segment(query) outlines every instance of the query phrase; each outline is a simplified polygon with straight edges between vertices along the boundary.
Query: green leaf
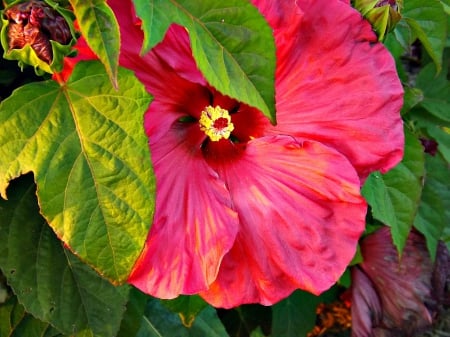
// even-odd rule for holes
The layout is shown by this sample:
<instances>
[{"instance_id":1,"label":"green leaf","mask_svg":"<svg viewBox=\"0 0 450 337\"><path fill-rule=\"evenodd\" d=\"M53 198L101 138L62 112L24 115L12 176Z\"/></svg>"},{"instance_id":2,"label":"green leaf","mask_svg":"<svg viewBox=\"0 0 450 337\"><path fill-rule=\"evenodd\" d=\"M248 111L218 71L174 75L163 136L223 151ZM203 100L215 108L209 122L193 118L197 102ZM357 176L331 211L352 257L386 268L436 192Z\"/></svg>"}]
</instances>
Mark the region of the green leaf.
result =
<instances>
[{"instance_id":1,"label":"green leaf","mask_svg":"<svg viewBox=\"0 0 450 337\"><path fill-rule=\"evenodd\" d=\"M178 314L183 324L187 327L191 327L193 323L196 316L208 305L201 297L197 295L191 296L180 296L175 299L171 300L163 300L162 303L165 306L171 311Z\"/></svg>"},{"instance_id":2,"label":"green leaf","mask_svg":"<svg viewBox=\"0 0 450 337\"><path fill-rule=\"evenodd\" d=\"M127 277L144 244L152 218L154 205L154 178L151 166L148 142L143 129L143 116L150 99L144 88L128 70L120 69L118 76L120 90L116 91L112 86L104 69L98 61L80 62L74 70L71 79L62 87L52 81L28 84L20 88L0 104L0 195L5 196L9 180L33 170L38 188L38 195L41 212L59 237L79 256L106 277L116 282L123 282Z\"/></svg>"},{"instance_id":3,"label":"green leaf","mask_svg":"<svg viewBox=\"0 0 450 337\"><path fill-rule=\"evenodd\" d=\"M170 24L176 23L186 27L189 32L193 54L199 68L209 83L222 93L257 108L275 124L274 76L275 72L275 47L271 29L263 17L254 6L245 0L232 0L224 1L206 0L201 2L188 0L157 0L149 2L142 0L134 0L137 14L143 20L144 42L143 50L147 51L162 39Z\"/></svg>"},{"instance_id":4,"label":"green leaf","mask_svg":"<svg viewBox=\"0 0 450 337\"><path fill-rule=\"evenodd\" d=\"M306 337L308 332L309 332L314 328L316 320L316 308L318 304L335 300L337 296L336 288L334 287L320 296L316 296L310 293L303 291L296 291L287 298L278 303L273 306L273 310L272 335L279 337Z\"/></svg>"},{"instance_id":5,"label":"green leaf","mask_svg":"<svg viewBox=\"0 0 450 337\"><path fill-rule=\"evenodd\" d=\"M198 315L190 328L185 327L177 314L173 313L167 308L157 299L152 299L149 300L139 333L138 333L137 337L171 337L175 336L180 337L202 337L206 336L211 337L228 337L228 335L217 315L215 309L210 306L206 308Z\"/></svg>"},{"instance_id":6,"label":"green leaf","mask_svg":"<svg viewBox=\"0 0 450 337\"><path fill-rule=\"evenodd\" d=\"M50 323L43 322L26 313L24 307L17 302L17 298L13 296L5 303L0 305L0 336L17 337L31 336L36 337L62 337L63 335L49 324Z\"/></svg>"},{"instance_id":7,"label":"green leaf","mask_svg":"<svg viewBox=\"0 0 450 337\"><path fill-rule=\"evenodd\" d=\"M66 249L40 215L35 193L35 187L31 175L27 175L18 181L14 181L8 190L10 201L0 201L1 216L0 235L7 239L7 244L0 247L0 266L14 292L27 311L40 320L50 323L65 334L72 334L80 332L85 336L87 331L92 331L92 336L114 336L118 330L125 307L129 288L113 286Z\"/></svg>"},{"instance_id":8,"label":"green leaf","mask_svg":"<svg viewBox=\"0 0 450 337\"><path fill-rule=\"evenodd\" d=\"M440 0L440 1L444 8L444 11L448 14L446 15L450 15L450 0Z\"/></svg>"},{"instance_id":9,"label":"green leaf","mask_svg":"<svg viewBox=\"0 0 450 337\"><path fill-rule=\"evenodd\" d=\"M450 82L447 78L447 74L443 71L437 74L434 65L430 62L417 74L416 85L423 92L424 98L419 104L425 109L434 116L445 122L450 122ZM448 62L445 62L444 65L447 66Z\"/></svg>"},{"instance_id":10,"label":"green leaf","mask_svg":"<svg viewBox=\"0 0 450 337\"><path fill-rule=\"evenodd\" d=\"M306 337L307 333L313 329L316 319L316 308L320 301L318 297L309 293L301 291L296 291L290 296L273 307L273 336L294 337Z\"/></svg>"},{"instance_id":11,"label":"green leaf","mask_svg":"<svg viewBox=\"0 0 450 337\"><path fill-rule=\"evenodd\" d=\"M378 220L391 227L391 231L394 244L397 248L398 252L402 252L408 235L413 223L417 210L422 190L422 179L424 175L424 157L422 145L410 132L405 129L405 151L403 161L384 175L376 171L368 177L362 189L362 193L371 207L373 217Z\"/></svg>"},{"instance_id":12,"label":"green leaf","mask_svg":"<svg viewBox=\"0 0 450 337\"><path fill-rule=\"evenodd\" d=\"M398 35L397 37L399 29L397 25L397 29L393 33L395 34L388 34L385 39L383 43L388 49L390 53L391 53L395 60L397 71L399 77L402 82L407 83L408 81L408 74L404 68L404 62L402 58L405 53L405 47L399 40ZM400 26L403 22L401 20L399 24ZM406 91L405 94L406 96Z\"/></svg>"},{"instance_id":13,"label":"green leaf","mask_svg":"<svg viewBox=\"0 0 450 337\"><path fill-rule=\"evenodd\" d=\"M121 324L119 332L116 337L130 337L134 336L138 333L144 312L149 296L141 292L137 288L131 287L125 313Z\"/></svg>"},{"instance_id":14,"label":"green leaf","mask_svg":"<svg viewBox=\"0 0 450 337\"><path fill-rule=\"evenodd\" d=\"M404 115L415 106L421 102L424 98L423 92L419 89L418 88L404 87L404 103L401 112L402 115Z\"/></svg>"},{"instance_id":15,"label":"green leaf","mask_svg":"<svg viewBox=\"0 0 450 337\"><path fill-rule=\"evenodd\" d=\"M120 33L118 23L112 10L104 0L70 0L82 34L90 48L99 58L104 65L107 72L115 88L118 86L117 80L120 45Z\"/></svg>"},{"instance_id":16,"label":"green leaf","mask_svg":"<svg viewBox=\"0 0 450 337\"><path fill-rule=\"evenodd\" d=\"M424 47L434 62L439 72L442 67L442 59L443 51L445 46L447 30L447 17L443 7L439 0L430 0L426 1L420 0L408 0L404 2L404 7L401 14L411 30L411 39L408 44L413 42L416 36L421 41Z\"/></svg>"},{"instance_id":17,"label":"green leaf","mask_svg":"<svg viewBox=\"0 0 450 337\"><path fill-rule=\"evenodd\" d=\"M265 337L265 336L262 330L261 331L261 327L259 327L253 331L252 332L250 336L251 337Z\"/></svg>"},{"instance_id":18,"label":"green leaf","mask_svg":"<svg viewBox=\"0 0 450 337\"><path fill-rule=\"evenodd\" d=\"M438 155L434 156L426 155L426 174L424 187L417 215L414 221L414 225L419 231L423 233L426 238L427 246L431 256L434 260L437 251L438 241L442 239L446 227L450 226L450 191L449 187L450 177L450 171L447 163Z\"/></svg>"}]
</instances>

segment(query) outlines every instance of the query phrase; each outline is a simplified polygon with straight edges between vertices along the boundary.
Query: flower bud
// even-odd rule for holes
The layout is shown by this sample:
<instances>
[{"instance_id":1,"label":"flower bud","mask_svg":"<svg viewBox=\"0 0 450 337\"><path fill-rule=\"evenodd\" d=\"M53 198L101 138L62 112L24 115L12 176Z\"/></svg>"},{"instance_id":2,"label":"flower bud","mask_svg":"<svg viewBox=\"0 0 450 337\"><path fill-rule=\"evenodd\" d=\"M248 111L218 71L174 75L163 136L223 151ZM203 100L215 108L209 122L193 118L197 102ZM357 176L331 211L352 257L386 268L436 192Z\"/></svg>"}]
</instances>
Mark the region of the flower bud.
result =
<instances>
[{"instance_id":1,"label":"flower bud","mask_svg":"<svg viewBox=\"0 0 450 337\"><path fill-rule=\"evenodd\" d=\"M403 0L354 0L354 7L359 10L364 17L371 23L373 28L377 34L380 41L383 41L387 34L395 28L395 26L401 18L400 12L403 5Z\"/></svg>"},{"instance_id":2,"label":"flower bud","mask_svg":"<svg viewBox=\"0 0 450 337\"><path fill-rule=\"evenodd\" d=\"M37 73L40 74L44 71L50 73L56 72L62 69L64 55L65 56L71 53L72 46L75 42L75 31L73 27L73 14L50 0L31 0L27 1L17 1L12 3L1 12L2 16L1 41L4 51L4 58L14 60L18 60L21 67L25 64L33 65Z\"/></svg>"}]
</instances>

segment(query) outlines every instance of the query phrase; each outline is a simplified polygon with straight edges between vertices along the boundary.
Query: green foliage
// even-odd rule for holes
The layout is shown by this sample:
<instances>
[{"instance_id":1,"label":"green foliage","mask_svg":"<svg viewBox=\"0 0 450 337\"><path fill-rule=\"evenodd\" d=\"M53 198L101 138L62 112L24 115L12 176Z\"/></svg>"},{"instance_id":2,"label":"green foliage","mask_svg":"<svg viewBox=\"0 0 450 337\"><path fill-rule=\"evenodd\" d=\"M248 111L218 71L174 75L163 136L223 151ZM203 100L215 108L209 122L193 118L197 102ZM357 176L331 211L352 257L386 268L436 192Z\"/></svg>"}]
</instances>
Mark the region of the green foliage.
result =
<instances>
[{"instance_id":1,"label":"green foliage","mask_svg":"<svg viewBox=\"0 0 450 337\"><path fill-rule=\"evenodd\" d=\"M50 323L42 322L26 312L23 306L19 304L16 297L12 297L0 306L0 336L17 337L31 336L48 337L62 337L62 334L49 324Z\"/></svg>"},{"instance_id":2,"label":"green foliage","mask_svg":"<svg viewBox=\"0 0 450 337\"><path fill-rule=\"evenodd\" d=\"M413 104L409 104L412 100L406 101L404 118L410 127L414 129L416 136L428 142L435 143L436 151L424 149L432 153L426 155L423 188L416 217L413 223L416 228L424 234L430 254L434 259L439 239L445 241L450 248L450 223L449 219L450 197L448 186L450 179L449 165L450 161L450 133L448 128L450 124L450 99L449 60L450 51L448 47L444 52L442 72L438 72L434 63L426 63L419 71L414 81L415 91L420 93L420 98Z\"/></svg>"},{"instance_id":3,"label":"green foliage","mask_svg":"<svg viewBox=\"0 0 450 337\"><path fill-rule=\"evenodd\" d=\"M427 240L427 245L431 255L434 259L437 249L438 241L443 239L445 228L450 226L450 195L449 191L450 173L448 165L441 156L434 156L426 155L426 166L425 182L421 200L416 218L413 225L424 234Z\"/></svg>"},{"instance_id":4,"label":"green foliage","mask_svg":"<svg viewBox=\"0 0 450 337\"><path fill-rule=\"evenodd\" d=\"M180 296L175 299L162 301L163 305L173 312L178 313L183 324L187 327L191 327L193 323L196 316L208 305L202 298L197 295L192 296Z\"/></svg>"},{"instance_id":5,"label":"green foliage","mask_svg":"<svg viewBox=\"0 0 450 337\"><path fill-rule=\"evenodd\" d=\"M155 299L150 299L147 305L140 330L136 337L170 337L174 336L181 337L201 337L205 336L212 337L227 337L228 335L217 315L216 311L211 307L209 306L200 312L193 323L189 328L184 325L178 315L172 312L159 301Z\"/></svg>"},{"instance_id":6,"label":"green foliage","mask_svg":"<svg viewBox=\"0 0 450 337\"><path fill-rule=\"evenodd\" d=\"M119 332L118 331L117 337L125 337L136 336L140 328L141 323L144 312L148 298L148 296L144 294L135 288L131 287L129 294L128 302L126 306L126 310L123 317Z\"/></svg>"},{"instance_id":7,"label":"green foliage","mask_svg":"<svg viewBox=\"0 0 450 337\"><path fill-rule=\"evenodd\" d=\"M259 329L267 334L271 330L272 312L271 308L256 304L252 305L243 305L233 309L223 310L219 310L219 316L225 326L229 336L236 337L249 337L254 331Z\"/></svg>"},{"instance_id":8,"label":"green foliage","mask_svg":"<svg viewBox=\"0 0 450 337\"><path fill-rule=\"evenodd\" d=\"M395 34L396 37L406 49L417 39L419 39L437 67L439 72L442 67L442 57L447 35L447 25L448 19L444 11L442 3L438 0L406 0L401 14L403 19L397 27Z\"/></svg>"},{"instance_id":9,"label":"green foliage","mask_svg":"<svg viewBox=\"0 0 450 337\"><path fill-rule=\"evenodd\" d=\"M450 103L449 99L450 95L450 82L447 78L447 72L441 72L437 74L436 69L433 64L429 63L417 74L416 85L423 93L423 98L420 103L420 106L428 113L432 115L432 117L439 119L439 123L442 125L450 126ZM443 64L447 67L448 61Z\"/></svg>"},{"instance_id":10,"label":"green foliage","mask_svg":"<svg viewBox=\"0 0 450 337\"><path fill-rule=\"evenodd\" d=\"M147 51L162 39L170 24L176 23L186 27L189 32L193 54L199 68L209 83L218 90L227 95L257 108L274 123L275 119L274 83L275 65L275 48L271 30L267 23L255 7L245 0L216 1L212 0L198 2L187 0L158 0L149 2L144 0L134 0L136 11L143 22L143 29L145 36L143 50Z\"/></svg>"},{"instance_id":11,"label":"green foliage","mask_svg":"<svg viewBox=\"0 0 450 337\"><path fill-rule=\"evenodd\" d=\"M422 180L424 173L424 156L421 144L409 131L405 130L405 153L402 162L385 174L377 172L370 175L363 186L362 193L372 208L372 215L376 219L391 227L393 241L399 252L403 249L417 211L418 204L422 190Z\"/></svg>"},{"instance_id":12,"label":"green foliage","mask_svg":"<svg viewBox=\"0 0 450 337\"><path fill-rule=\"evenodd\" d=\"M314 328L316 321L316 307L321 303L333 301L337 296L338 292L336 286L320 296L316 296L312 294L302 291L296 291L286 299L273 306L273 317L272 332L273 336L286 337L306 337L308 332L309 332Z\"/></svg>"},{"instance_id":13,"label":"green foliage","mask_svg":"<svg viewBox=\"0 0 450 337\"><path fill-rule=\"evenodd\" d=\"M0 195L10 199L0 201L0 336L85 337L213 336L252 337L272 336L276 337L305 336L316 323L317 304L338 300L340 291L335 287L318 297L299 290L274 306L244 305L230 310L214 309L197 296L182 296L173 300L154 299L131 287L110 284L124 282L145 241L153 215L155 185L147 140L142 127L143 115L151 99L132 73L118 67L120 38L117 20L104 0L70 0L82 34L101 62L80 63L67 83L60 85L50 80L36 82L27 68L20 74L15 62L0 61L0 177ZM405 156L401 163L386 174L374 173L365 182L363 193L369 204L368 226L384 224L391 226L394 243L401 253L412 225L425 235L430 253L434 257L439 240L444 240L450 250L450 102L449 61L450 51L449 24L450 0L405 0L401 19L392 33L386 36L385 43L395 59L405 92L402 114L405 124ZM248 1L134 0L137 15L142 19L144 36L143 54L161 41L172 22L183 25L189 34L195 60L207 81L221 92L258 108L271 120L275 122L274 93L275 50L271 30L264 19ZM347 286L351 283L350 273L345 273L340 284ZM422 140L436 143L436 151L421 145ZM33 172L37 191L31 175L12 180L28 172ZM64 7L68 0L55 1Z\"/></svg>"},{"instance_id":14,"label":"green foliage","mask_svg":"<svg viewBox=\"0 0 450 337\"><path fill-rule=\"evenodd\" d=\"M0 247L0 266L9 284L19 300L25 306L26 311L45 322L49 322L60 331L69 334L89 331L88 335L110 336L115 335L119 327L127 299L128 287L114 287L64 247L39 213L32 176L28 176L11 186L10 201L1 201L0 205L3 217L0 226L0 236L8 242ZM43 327L49 324L33 323L33 330L36 326Z\"/></svg>"},{"instance_id":15,"label":"green foliage","mask_svg":"<svg viewBox=\"0 0 450 337\"><path fill-rule=\"evenodd\" d=\"M69 0L73 8L82 34L85 38L87 43L92 50L99 58L104 65L107 72L110 77L114 87L117 88L118 64L119 60L120 34L118 24L114 14L111 9L104 0Z\"/></svg>"},{"instance_id":16,"label":"green foliage","mask_svg":"<svg viewBox=\"0 0 450 337\"><path fill-rule=\"evenodd\" d=\"M142 126L142 117L150 99L143 87L130 72L123 69L119 72L119 92L112 88L107 75L97 61L78 64L69 82L63 87L52 81L28 84L15 91L9 98L0 103L0 153L3 159L0 163L0 192L4 197L9 180L32 170L35 174L41 212L60 238L72 248L75 253L107 277L116 282L124 281L141 250L152 218L154 203L154 183L147 141Z\"/></svg>"}]
</instances>

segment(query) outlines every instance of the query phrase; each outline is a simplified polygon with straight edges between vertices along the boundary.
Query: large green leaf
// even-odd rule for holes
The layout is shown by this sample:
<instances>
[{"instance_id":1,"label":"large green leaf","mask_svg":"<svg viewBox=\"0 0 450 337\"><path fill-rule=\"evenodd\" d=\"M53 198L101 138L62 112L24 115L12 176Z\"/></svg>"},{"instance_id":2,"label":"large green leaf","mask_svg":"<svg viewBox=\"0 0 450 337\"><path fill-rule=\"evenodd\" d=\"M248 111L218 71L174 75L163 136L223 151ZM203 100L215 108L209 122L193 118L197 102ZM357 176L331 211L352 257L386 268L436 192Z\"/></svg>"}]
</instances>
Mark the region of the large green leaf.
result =
<instances>
[{"instance_id":1,"label":"large green leaf","mask_svg":"<svg viewBox=\"0 0 450 337\"><path fill-rule=\"evenodd\" d=\"M120 44L120 33L117 21L111 8L107 5L105 0L69 0L72 6L80 28L80 30L87 43L92 50L99 58L104 65L109 75L114 86L117 88L117 78Z\"/></svg>"},{"instance_id":2,"label":"large green leaf","mask_svg":"<svg viewBox=\"0 0 450 337\"><path fill-rule=\"evenodd\" d=\"M0 227L0 236L8 242L0 247L0 266L14 292L27 311L37 318L45 322L49 322L59 330L66 334L79 334L83 336L114 336L118 330L128 297L128 286L116 287L104 279L65 248L45 221L40 215L35 193L35 186L31 174L12 183L8 190L10 201L0 201L1 220Z\"/></svg>"},{"instance_id":3,"label":"large green leaf","mask_svg":"<svg viewBox=\"0 0 450 337\"><path fill-rule=\"evenodd\" d=\"M143 246L152 219L154 204L154 180L147 141L142 125L144 112L150 100L144 88L128 70L120 69L118 76L120 90L116 91L111 85L108 76L99 62L79 62L67 84L62 87L52 81L28 84L20 88L0 104L0 195L5 196L9 180L23 173L33 171L38 187L38 195L41 212L60 238L79 256L112 281L122 282L126 279Z\"/></svg>"},{"instance_id":4,"label":"large green leaf","mask_svg":"<svg viewBox=\"0 0 450 337\"><path fill-rule=\"evenodd\" d=\"M210 84L223 93L257 108L274 123L275 121L274 77L275 69L275 49L272 31L265 20L255 7L245 0L233 0L223 1L207 0L203 1L181 0L134 0L136 11L143 22L142 26L145 36L143 49L147 51L162 39L170 24L176 23L186 27L190 35L192 51L198 66Z\"/></svg>"},{"instance_id":5,"label":"large green leaf","mask_svg":"<svg viewBox=\"0 0 450 337\"><path fill-rule=\"evenodd\" d=\"M403 249L417 211L418 206L422 190L422 179L424 175L424 158L423 149L419 141L409 131L405 130L405 150L404 157L401 163L385 174L377 172L370 175L363 186L362 192L371 207L373 217L378 220L391 227L391 231L393 238L393 242L400 253Z\"/></svg>"},{"instance_id":6,"label":"large green leaf","mask_svg":"<svg viewBox=\"0 0 450 337\"><path fill-rule=\"evenodd\" d=\"M206 336L211 337L229 337L224 327L218 317L215 309L209 306L203 310L196 318L190 328L183 325L178 315L172 312L167 308L157 299L150 299L147 306L145 314L143 318L141 328L137 336L138 337L171 337L175 336L180 337L202 337Z\"/></svg>"},{"instance_id":7,"label":"large green leaf","mask_svg":"<svg viewBox=\"0 0 450 337\"><path fill-rule=\"evenodd\" d=\"M410 45L417 37L421 41L426 50L436 65L439 72L442 66L442 56L445 45L447 34L447 17L442 4L439 0L429 0L425 1L421 0L405 0L402 12L402 16L411 31L410 37L408 41Z\"/></svg>"},{"instance_id":8,"label":"large green leaf","mask_svg":"<svg viewBox=\"0 0 450 337\"><path fill-rule=\"evenodd\" d=\"M434 156L426 155L426 170L425 183L417 215L414 221L414 226L418 229L425 235L428 249L434 259L437 249L438 241L442 239L446 227L450 227L450 191L449 187L450 177L450 171L448 165L443 158L438 155Z\"/></svg>"}]
</instances>

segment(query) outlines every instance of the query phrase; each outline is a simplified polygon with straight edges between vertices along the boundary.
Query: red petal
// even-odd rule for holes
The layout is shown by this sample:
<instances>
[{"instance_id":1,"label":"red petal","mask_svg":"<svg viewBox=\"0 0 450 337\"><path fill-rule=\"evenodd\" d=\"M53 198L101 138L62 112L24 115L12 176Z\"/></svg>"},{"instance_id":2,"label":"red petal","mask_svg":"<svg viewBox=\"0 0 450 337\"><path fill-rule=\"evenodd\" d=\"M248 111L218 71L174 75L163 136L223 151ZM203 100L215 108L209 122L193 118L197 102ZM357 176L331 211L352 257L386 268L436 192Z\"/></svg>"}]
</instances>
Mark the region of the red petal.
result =
<instances>
[{"instance_id":1,"label":"red petal","mask_svg":"<svg viewBox=\"0 0 450 337\"><path fill-rule=\"evenodd\" d=\"M357 242L365 223L366 205L359 193L359 179L351 165L342 155L318 143L306 142L299 144L292 137L279 136L255 139L248 144L240 159L235 162L218 164L216 168L226 182L232 196L233 204L239 215L240 229L232 250L224 258L216 281L207 292L202 293L203 297L214 306L229 307L256 302L269 305L287 296L295 289L300 288L317 294L329 288L339 278L355 253Z\"/></svg>"},{"instance_id":2,"label":"red petal","mask_svg":"<svg viewBox=\"0 0 450 337\"><path fill-rule=\"evenodd\" d=\"M144 250L129 277L129 282L148 294L161 298L172 298L182 294L192 294L206 289L215 279L222 259L232 246L238 229L238 221L236 213L232 210L229 193L224 184L205 162L198 147L194 151L192 144L187 144L185 137L179 137L177 127L175 126L157 142L151 144L151 148L155 172L157 179L156 211L153 225L149 234ZM197 125L194 126L200 133L191 139L193 143L197 142L199 137L204 137Z\"/></svg>"},{"instance_id":3,"label":"red petal","mask_svg":"<svg viewBox=\"0 0 450 337\"><path fill-rule=\"evenodd\" d=\"M360 176L364 178L374 170L387 171L402 159L403 152L403 129L399 112L402 105L403 90L397 75L394 62L390 54L380 43L376 43L376 37L368 23L353 9L342 1L319 0L311 1L277 1L253 0L274 29L277 49L276 94L278 124L272 132L276 134L285 133L308 139L317 140L338 150L346 156L356 168Z\"/></svg>"}]
</instances>

